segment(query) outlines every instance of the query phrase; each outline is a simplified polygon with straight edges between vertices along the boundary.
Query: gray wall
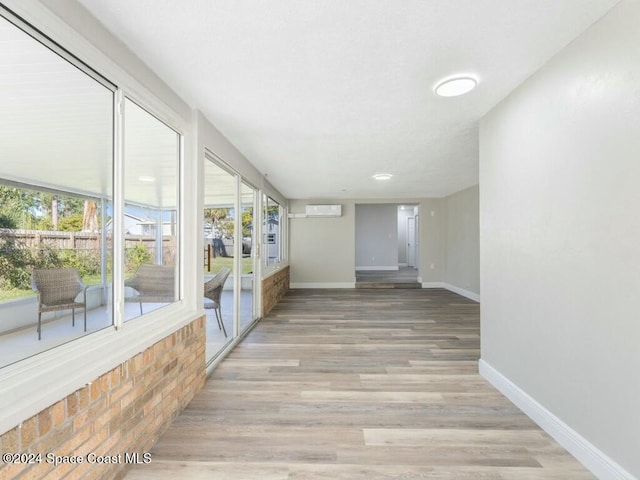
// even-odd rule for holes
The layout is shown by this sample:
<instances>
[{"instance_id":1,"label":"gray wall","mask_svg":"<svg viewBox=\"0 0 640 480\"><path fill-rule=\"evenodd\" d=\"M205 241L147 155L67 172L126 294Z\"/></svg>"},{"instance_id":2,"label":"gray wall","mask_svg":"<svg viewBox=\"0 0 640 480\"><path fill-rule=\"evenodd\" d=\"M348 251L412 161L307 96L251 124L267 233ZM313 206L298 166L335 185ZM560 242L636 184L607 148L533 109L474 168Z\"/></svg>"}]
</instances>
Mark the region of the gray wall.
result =
<instances>
[{"instance_id":1,"label":"gray wall","mask_svg":"<svg viewBox=\"0 0 640 480\"><path fill-rule=\"evenodd\" d=\"M290 275L292 287L300 286L337 287L353 287L355 280L355 205L354 201L336 200L309 201L303 200L290 200L289 205L291 213L304 213L306 204L342 204L342 216L333 218L294 218L289 220L289 245Z\"/></svg>"},{"instance_id":2,"label":"gray wall","mask_svg":"<svg viewBox=\"0 0 640 480\"><path fill-rule=\"evenodd\" d=\"M445 198L445 282L449 285L479 295L480 291L479 208L479 189L477 185Z\"/></svg>"},{"instance_id":3,"label":"gray wall","mask_svg":"<svg viewBox=\"0 0 640 480\"><path fill-rule=\"evenodd\" d=\"M640 192L640 28L640 1L623 1L484 117L480 132L480 217L482 305L482 362L503 377L605 455L640 479L640 326L638 306L640 287Z\"/></svg>"},{"instance_id":4,"label":"gray wall","mask_svg":"<svg viewBox=\"0 0 640 480\"><path fill-rule=\"evenodd\" d=\"M291 287L353 287L355 283L355 273L356 259L355 254L356 205L373 204L410 204L419 206L420 216L419 226L421 238L419 257L419 274L424 285L441 286L444 279L444 221L445 199L390 199L385 201L366 199L311 199L307 200L289 200L290 213L304 213L306 204L341 204L343 211L342 217L334 218L294 218L289 221L289 259L291 267Z\"/></svg>"},{"instance_id":5,"label":"gray wall","mask_svg":"<svg viewBox=\"0 0 640 480\"><path fill-rule=\"evenodd\" d=\"M363 267L367 268L397 269L398 263L398 215L397 204L358 204L354 207L356 211L355 222L355 235L356 269Z\"/></svg>"}]
</instances>

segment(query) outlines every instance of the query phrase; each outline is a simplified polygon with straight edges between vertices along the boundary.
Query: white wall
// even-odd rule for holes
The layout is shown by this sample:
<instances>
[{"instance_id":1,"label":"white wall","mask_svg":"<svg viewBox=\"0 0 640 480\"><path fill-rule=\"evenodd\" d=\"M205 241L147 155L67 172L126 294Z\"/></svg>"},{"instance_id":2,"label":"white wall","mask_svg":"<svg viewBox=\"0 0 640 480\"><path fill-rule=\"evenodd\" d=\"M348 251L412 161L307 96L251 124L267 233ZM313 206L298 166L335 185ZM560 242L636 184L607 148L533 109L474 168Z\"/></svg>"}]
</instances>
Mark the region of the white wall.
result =
<instances>
[{"instance_id":1,"label":"white wall","mask_svg":"<svg viewBox=\"0 0 640 480\"><path fill-rule=\"evenodd\" d=\"M479 187L476 185L445 198L445 243L446 247L445 256L445 282L453 288L463 290L468 293L474 294L479 297L480 291L479 226Z\"/></svg>"},{"instance_id":2,"label":"white wall","mask_svg":"<svg viewBox=\"0 0 640 480\"><path fill-rule=\"evenodd\" d=\"M398 266L398 215L397 204L360 204L355 206L356 213L355 217L356 269L385 270L397 270Z\"/></svg>"},{"instance_id":3,"label":"white wall","mask_svg":"<svg viewBox=\"0 0 640 480\"><path fill-rule=\"evenodd\" d=\"M480 180L482 319L482 369L488 375L544 421L567 437L566 444L602 478L628 478L623 469L640 478L640 314L638 308L640 285L640 196L640 1L625 0L564 50L485 117L480 129Z\"/></svg>"}]
</instances>

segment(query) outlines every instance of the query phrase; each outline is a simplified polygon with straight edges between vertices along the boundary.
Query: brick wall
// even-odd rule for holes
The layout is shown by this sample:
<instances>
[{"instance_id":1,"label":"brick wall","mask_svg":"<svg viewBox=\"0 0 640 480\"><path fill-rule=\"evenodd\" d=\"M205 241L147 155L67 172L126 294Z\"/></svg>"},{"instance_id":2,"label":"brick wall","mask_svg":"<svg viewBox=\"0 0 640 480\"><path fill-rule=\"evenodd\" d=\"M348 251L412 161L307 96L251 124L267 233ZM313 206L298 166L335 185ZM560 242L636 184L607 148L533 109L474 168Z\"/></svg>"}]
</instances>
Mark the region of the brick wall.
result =
<instances>
[{"instance_id":1,"label":"brick wall","mask_svg":"<svg viewBox=\"0 0 640 480\"><path fill-rule=\"evenodd\" d=\"M34 416L26 420L0 437L0 452L42 453L41 460L29 465L0 463L0 478L5 479L106 479L121 478L127 470L124 454L149 452L152 446L177 415L205 384L205 318L203 317L177 331ZM46 457L47 452L60 456L79 456L84 461L76 465L68 463L54 466L52 457ZM110 456L115 463L97 463L93 455L100 457Z\"/></svg>"},{"instance_id":2,"label":"brick wall","mask_svg":"<svg viewBox=\"0 0 640 480\"><path fill-rule=\"evenodd\" d=\"M262 280L262 317L266 316L271 310L286 293L289 289L290 279L289 268L287 265L286 267L278 271L274 274Z\"/></svg>"}]
</instances>

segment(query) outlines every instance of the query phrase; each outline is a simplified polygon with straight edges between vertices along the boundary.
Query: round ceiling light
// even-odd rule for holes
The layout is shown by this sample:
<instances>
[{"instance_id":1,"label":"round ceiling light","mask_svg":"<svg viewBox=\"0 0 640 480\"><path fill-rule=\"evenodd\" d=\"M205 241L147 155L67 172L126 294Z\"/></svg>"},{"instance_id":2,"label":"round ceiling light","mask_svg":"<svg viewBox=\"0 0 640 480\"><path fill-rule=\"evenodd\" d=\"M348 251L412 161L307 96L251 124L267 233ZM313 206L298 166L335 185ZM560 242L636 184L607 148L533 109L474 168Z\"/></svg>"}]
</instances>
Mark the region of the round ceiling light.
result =
<instances>
[{"instance_id":1,"label":"round ceiling light","mask_svg":"<svg viewBox=\"0 0 640 480\"><path fill-rule=\"evenodd\" d=\"M471 91L476 87L478 82L475 78L468 76L460 76L446 79L437 84L434 90L438 96L447 97L459 96L467 93Z\"/></svg>"},{"instance_id":2,"label":"round ceiling light","mask_svg":"<svg viewBox=\"0 0 640 480\"><path fill-rule=\"evenodd\" d=\"M387 180L391 179L393 175L392 174L384 173L379 173L381 174L377 174L373 175L373 178L377 180Z\"/></svg>"}]
</instances>

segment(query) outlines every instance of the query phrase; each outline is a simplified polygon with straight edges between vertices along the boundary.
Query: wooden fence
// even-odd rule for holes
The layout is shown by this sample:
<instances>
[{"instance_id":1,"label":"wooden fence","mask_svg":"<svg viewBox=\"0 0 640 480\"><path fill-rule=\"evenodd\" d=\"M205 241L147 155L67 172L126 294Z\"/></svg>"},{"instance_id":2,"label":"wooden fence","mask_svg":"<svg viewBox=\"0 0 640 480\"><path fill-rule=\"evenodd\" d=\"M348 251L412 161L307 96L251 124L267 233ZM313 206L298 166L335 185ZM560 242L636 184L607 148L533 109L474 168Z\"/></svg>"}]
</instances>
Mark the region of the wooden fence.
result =
<instances>
[{"instance_id":1,"label":"wooden fence","mask_svg":"<svg viewBox=\"0 0 640 480\"><path fill-rule=\"evenodd\" d=\"M72 250L89 253L94 252L99 255L101 250L102 240L102 233L55 231L13 229L0 229L0 238L13 239L24 248L33 249L50 248L54 250ZM139 244L144 244L155 259L156 245L156 236L125 235L125 249L130 249ZM175 264L176 254L176 236L163 236L163 264ZM106 237L107 249L112 248L111 236Z\"/></svg>"}]
</instances>

